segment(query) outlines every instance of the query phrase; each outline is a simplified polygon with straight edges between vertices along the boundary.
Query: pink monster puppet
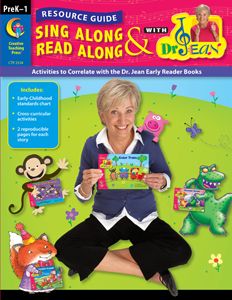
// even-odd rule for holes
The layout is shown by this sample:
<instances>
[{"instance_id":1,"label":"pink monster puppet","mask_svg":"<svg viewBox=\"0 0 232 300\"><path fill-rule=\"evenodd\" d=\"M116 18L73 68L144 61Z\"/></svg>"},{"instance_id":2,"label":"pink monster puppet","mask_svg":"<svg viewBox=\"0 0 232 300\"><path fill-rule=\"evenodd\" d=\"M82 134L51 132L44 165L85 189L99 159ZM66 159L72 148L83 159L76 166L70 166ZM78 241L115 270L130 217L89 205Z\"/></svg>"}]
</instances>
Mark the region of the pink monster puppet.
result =
<instances>
[{"instance_id":1,"label":"pink monster puppet","mask_svg":"<svg viewBox=\"0 0 232 300\"><path fill-rule=\"evenodd\" d=\"M169 123L169 121L165 120L159 115L152 112L149 112L149 113L146 118L143 125L138 128L138 132L140 132L140 133L144 130L151 132L154 136L153 140L154 142L158 142L159 140L159 136L163 130L165 125Z\"/></svg>"}]
</instances>

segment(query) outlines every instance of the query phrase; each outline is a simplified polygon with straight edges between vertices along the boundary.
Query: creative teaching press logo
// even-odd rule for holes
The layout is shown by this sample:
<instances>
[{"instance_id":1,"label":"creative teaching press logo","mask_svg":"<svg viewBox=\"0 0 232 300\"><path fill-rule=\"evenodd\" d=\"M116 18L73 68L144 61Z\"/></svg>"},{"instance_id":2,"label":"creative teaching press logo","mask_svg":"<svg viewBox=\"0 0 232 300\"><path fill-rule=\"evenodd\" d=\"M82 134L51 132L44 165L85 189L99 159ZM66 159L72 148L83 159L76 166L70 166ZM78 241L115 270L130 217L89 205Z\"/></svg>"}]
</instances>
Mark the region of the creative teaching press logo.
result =
<instances>
[{"instance_id":1,"label":"creative teaching press logo","mask_svg":"<svg viewBox=\"0 0 232 300\"><path fill-rule=\"evenodd\" d=\"M161 58L165 59L180 60L182 61L187 60L190 58L219 58L223 56L227 46L226 40L223 36L222 25L222 18L216 15L211 15L209 18L208 27L203 31L202 29L202 36L206 38L196 39L197 31L199 31L199 27L195 15L190 15L187 13L181 13L172 16L172 21L175 25L174 29L171 31L170 36L166 36L161 38L157 41L156 48L157 55ZM213 38L209 32L215 32L216 38Z\"/></svg>"},{"instance_id":2,"label":"creative teaching press logo","mask_svg":"<svg viewBox=\"0 0 232 300\"><path fill-rule=\"evenodd\" d=\"M21 23L20 18L13 18L9 20L6 26L6 30L9 35L16 38L20 38L24 33L24 27Z\"/></svg>"}]
</instances>

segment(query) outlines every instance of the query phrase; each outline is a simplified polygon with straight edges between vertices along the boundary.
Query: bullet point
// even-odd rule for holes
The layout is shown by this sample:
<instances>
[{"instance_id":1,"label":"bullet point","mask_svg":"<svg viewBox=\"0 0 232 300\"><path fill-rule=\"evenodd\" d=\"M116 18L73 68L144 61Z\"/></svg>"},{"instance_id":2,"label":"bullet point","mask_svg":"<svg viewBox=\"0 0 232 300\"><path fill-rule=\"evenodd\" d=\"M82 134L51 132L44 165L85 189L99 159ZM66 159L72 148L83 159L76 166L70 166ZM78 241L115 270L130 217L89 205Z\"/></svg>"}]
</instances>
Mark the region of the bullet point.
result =
<instances>
[{"instance_id":1,"label":"bullet point","mask_svg":"<svg viewBox=\"0 0 232 300\"><path fill-rule=\"evenodd\" d=\"M16 97L12 97L13 101L15 98Z\"/></svg>"},{"instance_id":2,"label":"bullet point","mask_svg":"<svg viewBox=\"0 0 232 300\"><path fill-rule=\"evenodd\" d=\"M12 128L12 131L16 130L14 129L16 128Z\"/></svg>"},{"instance_id":3,"label":"bullet point","mask_svg":"<svg viewBox=\"0 0 232 300\"><path fill-rule=\"evenodd\" d=\"M12 115L15 115L15 112L12 112Z\"/></svg>"}]
</instances>

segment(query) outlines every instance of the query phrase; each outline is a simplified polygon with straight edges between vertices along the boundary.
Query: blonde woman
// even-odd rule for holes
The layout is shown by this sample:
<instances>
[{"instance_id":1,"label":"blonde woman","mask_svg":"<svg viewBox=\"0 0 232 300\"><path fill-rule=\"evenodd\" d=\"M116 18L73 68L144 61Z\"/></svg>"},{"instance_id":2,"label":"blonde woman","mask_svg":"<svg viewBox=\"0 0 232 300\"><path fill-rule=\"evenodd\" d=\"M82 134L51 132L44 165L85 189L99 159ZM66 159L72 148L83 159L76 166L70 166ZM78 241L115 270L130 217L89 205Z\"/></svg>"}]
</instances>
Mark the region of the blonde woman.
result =
<instances>
[{"instance_id":1,"label":"blonde woman","mask_svg":"<svg viewBox=\"0 0 232 300\"><path fill-rule=\"evenodd\" d=\"M215 22L209 22L209 17L211 13L210 10L209 6L202 4L196 8L196 16L198 23L198 24L194 26L191 30L191 38L193 42L217 42L219 41L218 32L218 28Z\"/></svg>"},{"instance_id":2,"label":"blonde woman","mask_svg":"<svg viewBox=\"0 0 232 300\"><path fill-rule=\"evenodd\" d=\"M135 117L141 101L140 93L135 85L131 81L116 79L112 79L103 86L98 95L97 103L99 115L104 128L94 136L87 139L82 154L79 173L76 182L74 191L80 201L88 201L91 197L95 185L102 175L101 170L98 169L98 154L109 153L127 154L136 153L149 153L149 163L150 173L144 178L144 182L150 187L146 190L103 190L97 191L94 197L93 210L90 217L60 238L55 245L58 252L57 257L70 268L69 276L79 272L80 280L86 279L93 271L113 272L138 276L154 282L164 284L174 297L178 294L174 279L168 269L175 266L187 263L191 255L191 249L181 236L174 231L170 226L158 217L154 196L152 190L163 192L170 186L171 174L158 143L152 141L153 137L149 132L143 131L140 135L135 125ZM109 250L109 247L120 240L129 240L132 244L129 248L117 250Z\"/></svg>"}]
</instances>

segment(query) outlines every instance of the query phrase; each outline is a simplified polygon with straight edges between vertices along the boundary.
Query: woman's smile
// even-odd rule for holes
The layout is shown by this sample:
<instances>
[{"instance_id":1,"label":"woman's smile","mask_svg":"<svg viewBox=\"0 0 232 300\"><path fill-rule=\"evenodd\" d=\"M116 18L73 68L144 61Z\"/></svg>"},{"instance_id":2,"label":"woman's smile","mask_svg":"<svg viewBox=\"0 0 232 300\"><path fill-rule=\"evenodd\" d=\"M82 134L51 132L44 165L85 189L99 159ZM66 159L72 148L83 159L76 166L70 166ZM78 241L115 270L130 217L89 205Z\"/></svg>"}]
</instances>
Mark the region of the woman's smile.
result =
<instances>
[{"instance_id":1,"label":"woman's smile","mask_svg":"<svg viewBox=\"0 0 232 300\"><path fill-rule=\"evenodd\" d=\"M102 121L105 125L107 129L108 133L108 138L111 139L117 139L125 135L128 136L132 130L134 124L135 118L135 114L136 110L131 100L129 99L125 99L123 103L119 105L113 106L107 111L101 113L101 119ZM125 140L125 145L129 142Z\"/></svg>"},{"instance_id":2,"label":"woman's smile","mask_svg":"<svg viewBox=\"0 0 232 300\"><path fill-rule=\"evenodd\" d=\"M128 125L122 126L118 126L116 125L115 127L120 130L124 130L127 129Z\"/></svg>"}]
</instances>

